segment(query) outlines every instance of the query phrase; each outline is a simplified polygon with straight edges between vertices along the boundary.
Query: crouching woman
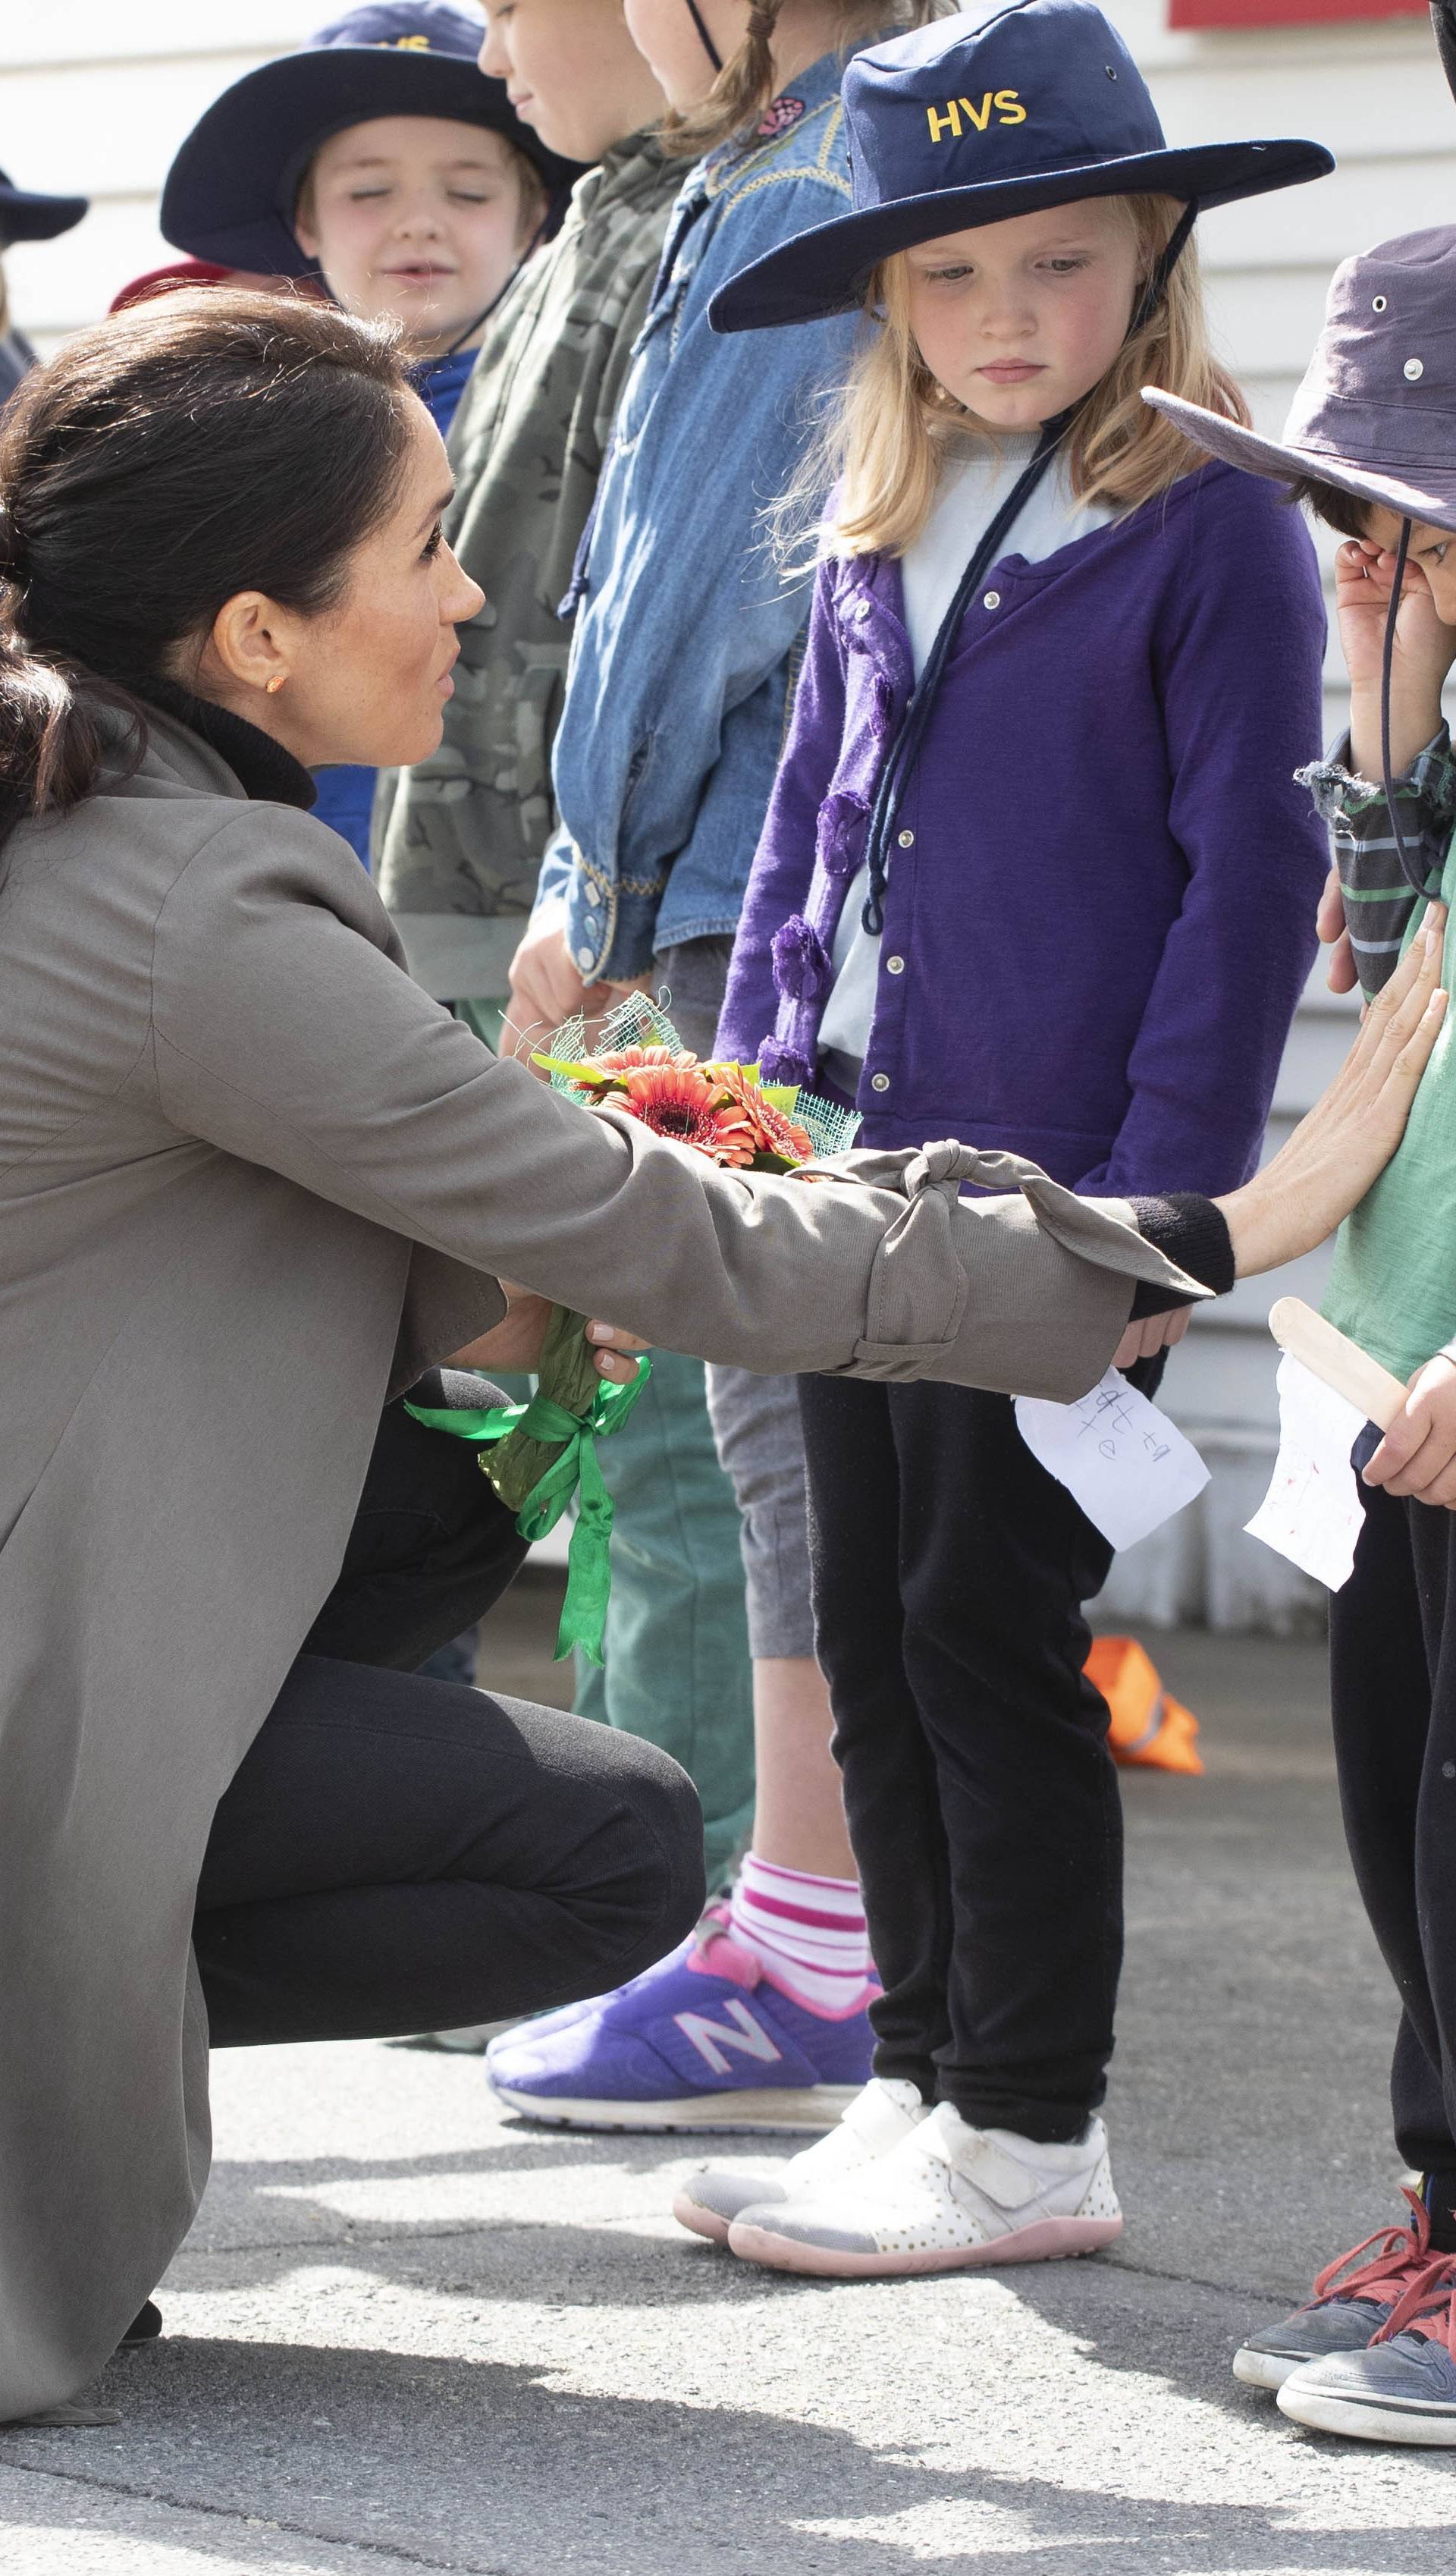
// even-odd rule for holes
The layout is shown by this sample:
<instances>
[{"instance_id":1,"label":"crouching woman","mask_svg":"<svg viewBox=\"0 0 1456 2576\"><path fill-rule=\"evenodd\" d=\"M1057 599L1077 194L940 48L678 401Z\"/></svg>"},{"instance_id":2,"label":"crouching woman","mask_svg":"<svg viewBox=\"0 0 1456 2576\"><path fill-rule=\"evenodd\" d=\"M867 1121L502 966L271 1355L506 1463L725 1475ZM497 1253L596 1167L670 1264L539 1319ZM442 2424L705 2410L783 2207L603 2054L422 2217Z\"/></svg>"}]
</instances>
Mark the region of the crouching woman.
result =
<instances>
[{"instance_id":1,"label":"crouching woman","mask_svg":"<svg viewBox=\"0 0 1456 2576\"><path fill-rule=\"evenodd\" d=\"M409 979L389 918L346 844L309 815L312 766L413 763L438 744L458 622L481 603L440 537L450 478L439 436L381 333L325 306L211 289L139 308L75 340L15 397L0 450L0 1598L0 2421L65 2404L125 2335L190 2224L207 2170L207 2046L386 2034L546 2007L621 1981L683 1936L701 1897L699 1823L688 1783L659 1751L580 1720L419 1677L417 1664L490 1604L520 1561L513 1527L462 1449L405 1415L398 1396L441 1365L529 1367L552 1300L610 1311L599 1366L620 1377L643 1340L762 1371L921 1376L1071 1399L1099 1378L1128 1322L1304 1251L1342 1219L1392 1152L1439 1019L1436 946L1419 946L1374 1011L1339 1082L1266 1173L1225 1200L1078 1201L1024 1162L951 1144L853 1157L807 1181L720 1172L616 1113L589 1113L488 1050ZM977 1179L1013 1195L964 1200Z\"/></svg>"}]
</instances>

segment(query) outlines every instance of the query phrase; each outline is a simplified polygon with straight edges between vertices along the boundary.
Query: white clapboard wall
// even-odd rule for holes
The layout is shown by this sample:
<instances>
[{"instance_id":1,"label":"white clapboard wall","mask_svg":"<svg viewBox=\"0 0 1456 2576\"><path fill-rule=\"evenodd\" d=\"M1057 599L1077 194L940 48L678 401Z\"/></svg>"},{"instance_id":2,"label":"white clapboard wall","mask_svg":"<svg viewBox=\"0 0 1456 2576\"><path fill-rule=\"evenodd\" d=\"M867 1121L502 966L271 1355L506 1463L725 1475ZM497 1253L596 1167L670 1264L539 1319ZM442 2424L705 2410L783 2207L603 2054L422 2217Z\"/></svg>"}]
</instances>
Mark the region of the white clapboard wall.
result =
<instances>
[{"instance_id":1,"label":"white clapboard wall","mask_svg":"<svg viewBox=\"0 0 1456 2576\"><path fill-rule=\"evenodd\" d=\"M91 196L91 212L78 228L51 244L17 245L4 256L13 316L44 353L66 331L97 316L130 278L177 255L162 242L155 216L160 187L175 148L211 98L254 64L297 43L311 26L338 12L297 0L63 0L32 8L22 0L4 0L0 10L0 163L20 185Z\"/></svg>"},{"instance_id":2,"label":"white clapboard wall","mask_svg":"<svg viewBox=\"0 0 1456 2576\"><path fill-rule=\"evenodd\" d=\"M1198 35L1170 34L1163 0L1112 0L1111 10L1149 76L1171 141L1308 133L1332 145L1341 168L1321 184L1208 215L1199 228L1222 351L1248 387L1258 425L1278 428L1319 326L1328 276L1340 257L1387 234L1456 218L1456 119L1423 18ZM43 10L6 0L0 31L0 163L24 184L92 195L91 216L57 244L16 247L6 258L15 317L43 349L103 309L121 283L167 256L154 220L157 192L173 148L208 99L251 64L296 41L316 19L306 0L52 0ZM1166 1403L1207 1454L1215 1474L1204 1498L1167 1530L1119 1560L1104 1608L1157 1621L1204 1616L1217 1626L1289 1627L1320 1616L1322 1596L1282 1561L1241 1534L1267 1480L1274 1447L1273 1356L1264 1325L1271 1300L1289 1287L1317 1297L1324 1264L1316 1259L1277 1279L1254 1283L1198 1320L1170 1369ZM1285 1058L1271 1135L1276 1140L1321 1087L1347 1043L1351 1010L1325 994L1317 969ZM1344 722L1337 652L1330 656L1329 735Z\"/></svg>"}]
</instances>

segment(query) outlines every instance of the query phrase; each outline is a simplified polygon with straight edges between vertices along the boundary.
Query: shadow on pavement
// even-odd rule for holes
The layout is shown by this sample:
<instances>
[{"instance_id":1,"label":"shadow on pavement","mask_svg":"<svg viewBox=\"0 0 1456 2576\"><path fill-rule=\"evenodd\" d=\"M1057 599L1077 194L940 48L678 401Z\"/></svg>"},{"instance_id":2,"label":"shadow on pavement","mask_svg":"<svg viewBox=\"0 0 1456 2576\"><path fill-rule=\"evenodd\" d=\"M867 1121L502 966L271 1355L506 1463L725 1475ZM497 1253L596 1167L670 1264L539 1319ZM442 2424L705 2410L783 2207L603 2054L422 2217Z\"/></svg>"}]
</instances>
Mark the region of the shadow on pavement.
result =
<instances>
[{"instance_id":1,"label":"shadow on pavement","mask_svg":"<svg viewBox=\"0 0 1456 2576\"><path fill-rule=\"evenodd\" d=\"M126 2410L126 2427L93 2434L8 2436L0 2445L0 2466L31 2466L94 2484L96 2527L105 2528L108 2493L147 2494L242 2521L262 2518L288 2532L484 2576L546 2576L585 2559L618 2572L742 2570L745 2576L857 2576L932 2562L939 2576L985 2576L1014 2554L1018 2576L1093 2576L1110 2569L1215 2576L1242 2569L1319 2576L1347 2567L1368 2576L1402 2576L1450 2565L1449 2521L1366 2527L1322 2510L1317 2529L1291 2524L1288 2505L1122 2498L1070 2482L941 2468L911 2453L877 2450L843 2432L727 2402L691 2405L557 2394L528 2368L307 2346L177 2340L110 2374ZM1299 2439L1274 2420L1270 2441Z\"/></svg>"}]
</instances>

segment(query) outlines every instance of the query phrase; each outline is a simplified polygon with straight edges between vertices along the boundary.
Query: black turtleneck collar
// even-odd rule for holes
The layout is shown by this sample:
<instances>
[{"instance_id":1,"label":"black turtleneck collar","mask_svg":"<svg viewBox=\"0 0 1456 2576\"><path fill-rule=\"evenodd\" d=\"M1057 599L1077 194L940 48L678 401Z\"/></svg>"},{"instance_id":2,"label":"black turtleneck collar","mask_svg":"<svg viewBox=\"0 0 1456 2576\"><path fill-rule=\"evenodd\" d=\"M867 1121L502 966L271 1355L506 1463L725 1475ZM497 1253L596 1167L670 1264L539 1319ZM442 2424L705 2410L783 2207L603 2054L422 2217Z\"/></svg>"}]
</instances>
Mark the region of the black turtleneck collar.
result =
<instances>
[{"instance_id":1,"label":"black turtleneck collar","mask_svg":"<svg viewBox=\"0 0 1456 2576\"><path fill-rule=\"evenodd\" d=\"M316 802L316 784L309 770L270 735L238 715L167 680L149 677L144 683L131 683L136 695L194 733L219 754L236 775L250 800L276 802L307 810Z\"/></svg>"}]
</instances>

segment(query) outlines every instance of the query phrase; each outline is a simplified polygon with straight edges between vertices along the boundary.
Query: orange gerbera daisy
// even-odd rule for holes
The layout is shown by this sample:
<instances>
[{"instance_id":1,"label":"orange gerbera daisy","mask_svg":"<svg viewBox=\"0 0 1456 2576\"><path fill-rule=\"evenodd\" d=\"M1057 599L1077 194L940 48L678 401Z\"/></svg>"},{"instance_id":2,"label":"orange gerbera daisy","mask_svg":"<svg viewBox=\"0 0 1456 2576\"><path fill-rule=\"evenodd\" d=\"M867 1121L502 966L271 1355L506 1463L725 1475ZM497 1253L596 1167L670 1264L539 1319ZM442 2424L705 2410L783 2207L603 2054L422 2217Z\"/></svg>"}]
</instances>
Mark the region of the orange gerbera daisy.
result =
<instances>
[{"instance_id":1,"label":"orange gerbera daisy","mask_svg":"<svg viewBox=\"0 0 1456 2576\"><path fill-rule=\"evenodd\" d=\"M672 1065L695 1066L699 1059L690 1051L674 1052L662 1044L654 1043L645 1047L633 1045L603 1053L591 1059L594 1068L600 1072L612 1074L653 1066Z\"/></svg>"},{"instance_id":2,"label":"orange gerbera daisy","mask_svg":"<svg viewBox=\"0 0 1456 2576\"><path fill-rule=\"evenodd\" d=\"M703 1071L716 1092L723 1094L748 1125L758 1153L771 1155L792 1166L814 1159L814 1148L810 1135L763 1092L748 1068L733 1064L711 1063Z\"/></svg>"},{"instance_id":3,"label":"orange gerbera daisy","mask_svg":"<svg viewBox=\"0 0 1456 2576\"><path fill-rule=\"evenodd\" d=\"M670 1060L621 1071L615 1102L657 1133L688 1144L720 1164L732 1166L749 1164L758 1148L750 1124L732 1104L723 1105L697 1063Z\"/></svg>"}]
</instances>

